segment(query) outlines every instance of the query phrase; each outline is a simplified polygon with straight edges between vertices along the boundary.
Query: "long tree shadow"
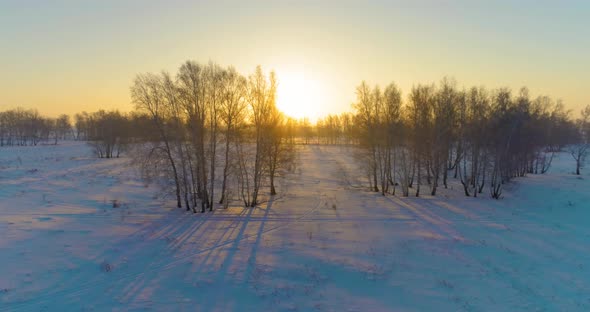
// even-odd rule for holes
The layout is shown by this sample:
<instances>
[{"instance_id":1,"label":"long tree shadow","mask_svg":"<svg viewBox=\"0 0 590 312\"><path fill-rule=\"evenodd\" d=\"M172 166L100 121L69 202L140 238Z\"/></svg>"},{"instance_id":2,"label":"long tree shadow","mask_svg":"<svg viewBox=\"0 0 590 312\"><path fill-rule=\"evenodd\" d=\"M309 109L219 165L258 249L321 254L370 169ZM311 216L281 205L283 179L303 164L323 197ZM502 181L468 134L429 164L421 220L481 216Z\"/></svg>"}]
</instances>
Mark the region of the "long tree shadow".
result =
<instances>
[{"instance_id":1,"label":"long tree shadow","mask_svg":"<svg viewBox=\"0 0 590 312\"><path fill-rule=\"evenodd\" d=\"M248 268L246 272L246 276L250 276L251 271L252 267L256 265L256 260L257 254L264 231L264 228L270 211L271 211L273 203L273 198L270 198L266 206L265 212L259 227L256 235L256 239L252 247L250 255L248 259Z\"/></svg>"},{"instance_id":2,"label":"long tree shadow","mask_svg":"<svg viewBox=\"0 0 590 312\"><path fill-rule=\"evenodd\" d=\"M233 239L233 243L226 248L227 252L224 257L219 269L216 274L214 287L223 287L232 283L230 271L239 250L239 245L251 237L246 233L253 211L258 208L244 208L247 212L246 216L238 221L240 224L239 231ZM263 216L262 218L256 221L260 223L257 230L256 238L248 255L248 259L244 276L244 282L249 283L249 277L253 268L256 264L256 259L257 253L262 237L268 216L272 208L273 200L272 196L266 203ZM219 297L223 292L216 292L216 297L208 299L202 311L211 311L230 304L227 300ZM214 252L219 255L219 250L211 250L209 254L203 261L207 261L208 257ZM244 307L239 308L244 310ZM226 306L224 310L228 308Z\"/></svg>"}]
</instances>

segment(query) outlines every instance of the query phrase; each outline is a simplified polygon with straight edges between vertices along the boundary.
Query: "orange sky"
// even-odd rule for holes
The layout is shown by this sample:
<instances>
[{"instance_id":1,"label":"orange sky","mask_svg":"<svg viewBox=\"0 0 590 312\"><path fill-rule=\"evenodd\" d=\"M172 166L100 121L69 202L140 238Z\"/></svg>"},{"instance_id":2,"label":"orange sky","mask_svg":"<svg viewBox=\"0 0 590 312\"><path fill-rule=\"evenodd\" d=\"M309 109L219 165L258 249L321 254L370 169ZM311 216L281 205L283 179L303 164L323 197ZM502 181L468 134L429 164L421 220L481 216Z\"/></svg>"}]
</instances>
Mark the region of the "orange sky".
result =
<instances>
[{"instance_id":1,"label":"orange sky","mask_svg":"<svg viewBox=\"0 0 590 312\"><path fill-rule=\"evenodd\" d=\"M136 73L166 70L174 72L187 58L205 63L212 59L222 65L234 65L241 73L250 74L258 63L267 71L275 68L280 82L296 81L286 94L306 93L313 102L304 109L314 117L347 111L355 97L355 87L361 80L384 85L394 80L406 94L414 83L438 82L443 76L454 76L462 86L484 85L490 88L507 86L516 90L526 84L534 96L541 94L563 99L567 107L577 110L590 103L590 96L587 91L590 68L589 3L584 1L544 2L540 1L494 1L488 4L469 1L418 1L411 4L393 1L312 1L282 2L270 1L197 3L185 1L109 1L90 2L68 1L7 1L0 5L0 110L16 107L38 108L41 113L52 115L116 108L131 110L129 87Z\"/></svg>"}]
</instances>

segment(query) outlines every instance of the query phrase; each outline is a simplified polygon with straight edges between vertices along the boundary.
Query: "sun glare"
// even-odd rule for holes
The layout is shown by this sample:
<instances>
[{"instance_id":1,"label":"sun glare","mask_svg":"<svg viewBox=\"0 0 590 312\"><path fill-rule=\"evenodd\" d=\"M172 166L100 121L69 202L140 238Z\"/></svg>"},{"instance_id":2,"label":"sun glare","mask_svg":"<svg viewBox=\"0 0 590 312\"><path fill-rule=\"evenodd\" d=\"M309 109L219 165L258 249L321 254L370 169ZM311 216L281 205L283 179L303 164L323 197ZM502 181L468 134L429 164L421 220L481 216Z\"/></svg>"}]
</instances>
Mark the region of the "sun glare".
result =
<instances>
[{"instance_id":1,"label":"sun glare","mask_svg":"<svg viewBox=\"0 0 590 312\"><path fill-rule=\"evenodd\" d=\"M315 122L318 117L325 100L322 90L322 85L316 78L303 72L277 72L278 81L279 83L277 91L277 105L280 110L288 116L298 119L307 117L310 121Z\"/></svg>"}]
</instances>

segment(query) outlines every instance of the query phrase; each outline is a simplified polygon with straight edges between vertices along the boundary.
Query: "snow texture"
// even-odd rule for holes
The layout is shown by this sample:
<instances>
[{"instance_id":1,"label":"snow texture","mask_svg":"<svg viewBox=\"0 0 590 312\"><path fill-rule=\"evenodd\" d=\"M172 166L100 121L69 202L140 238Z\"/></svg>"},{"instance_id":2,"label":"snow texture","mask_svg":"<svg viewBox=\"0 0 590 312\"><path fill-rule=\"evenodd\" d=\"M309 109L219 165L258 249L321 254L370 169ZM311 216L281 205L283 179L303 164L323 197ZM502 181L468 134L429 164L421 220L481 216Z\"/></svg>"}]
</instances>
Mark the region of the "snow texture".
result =
<instances>
[{"instance_id":1,"label":"snow texture","mask_svg":"<svg viewBox=\"0 0 590 312\"><path fill-rule=\"evenodd\" d=\"M418 311L589 311L590 303L590 176L572 176L575 165L569 154L558 154L549 173L517 179L508 185L503 200L493 200L486 194L478 198L464 198L460 185L452 183L436 197L400 198L368 192L359 186L362 178L347 147L302 146L299 167L280 184L281 194L255 208L232 207L203 214L193 214L177 208L154 187L144 184L128 158L97 160L85 144L72 142L54 146L0 148L0 311Z\"/></svg>"}]
</instances>

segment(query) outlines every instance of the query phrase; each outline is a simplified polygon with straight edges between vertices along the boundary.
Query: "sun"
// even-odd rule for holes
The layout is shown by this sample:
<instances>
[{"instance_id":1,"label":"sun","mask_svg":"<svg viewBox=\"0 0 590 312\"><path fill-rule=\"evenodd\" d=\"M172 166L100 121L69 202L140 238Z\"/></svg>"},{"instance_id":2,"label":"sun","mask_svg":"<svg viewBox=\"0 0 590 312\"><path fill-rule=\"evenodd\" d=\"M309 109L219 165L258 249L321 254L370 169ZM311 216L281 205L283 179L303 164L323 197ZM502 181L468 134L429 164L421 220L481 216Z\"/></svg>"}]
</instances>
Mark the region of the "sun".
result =
<instances>
[{"instance_id":1,"label":"sun","mask_svg":"<svg viewBox=\"0 0 590 312\"><path fill-rule=\"evenodd\" d=\"M315 122L319 116L322 107L325 103L324 91L322 85L319 80L315 77L302 71L294 72L290 70L285 72L277 72L278 83L277 92L277 106L283 113L290 117L298 119L309 118L310 121Z\"/></svg>"}]
</instances>

